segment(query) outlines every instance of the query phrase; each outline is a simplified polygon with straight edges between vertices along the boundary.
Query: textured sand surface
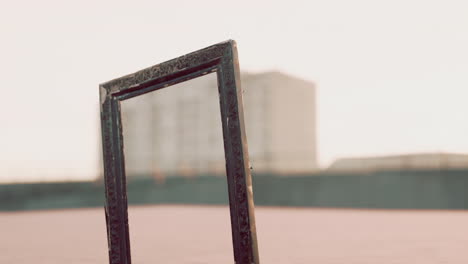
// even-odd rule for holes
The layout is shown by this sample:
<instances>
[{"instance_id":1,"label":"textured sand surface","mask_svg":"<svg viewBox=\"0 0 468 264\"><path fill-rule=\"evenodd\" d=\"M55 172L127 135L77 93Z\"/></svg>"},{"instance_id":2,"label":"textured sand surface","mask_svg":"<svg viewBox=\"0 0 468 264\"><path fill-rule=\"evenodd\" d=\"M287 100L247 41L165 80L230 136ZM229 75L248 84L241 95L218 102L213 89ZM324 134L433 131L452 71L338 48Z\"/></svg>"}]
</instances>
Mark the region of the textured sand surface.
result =
<instances>
[{"instance_id":1,"label":"textured sand surface","mask_svg":"<svg viewBox=\"0 0 468 264\"><path fill-rule=\"evenodd\" d=\"M383 264L406 263L415 264L468 263L468 212L440 211L409 211L267 208L257 207L256 213L261 263L312 263ZM158 263L233 263L232 255L228 207L190 206L146 206L130 208L130 230L132 238L133 264ZM14 264L39 263L49 264L108 263L105 224L103 209L79 209L73 210L0 213L0 263Z\"/></svg>"}]
</instances>

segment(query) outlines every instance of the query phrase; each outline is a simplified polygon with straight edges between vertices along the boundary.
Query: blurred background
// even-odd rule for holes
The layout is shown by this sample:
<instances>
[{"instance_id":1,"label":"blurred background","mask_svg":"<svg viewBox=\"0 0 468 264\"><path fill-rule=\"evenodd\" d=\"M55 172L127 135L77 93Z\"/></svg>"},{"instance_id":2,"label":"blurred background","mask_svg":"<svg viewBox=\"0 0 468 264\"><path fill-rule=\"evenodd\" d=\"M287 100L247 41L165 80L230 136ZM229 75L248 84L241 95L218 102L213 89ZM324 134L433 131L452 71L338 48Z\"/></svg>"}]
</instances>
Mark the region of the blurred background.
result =
<instances>
[{"instance_id":1,"label":"blurred background","mask_svg":"<svg viewBox=\"0 0 468 264\"><path fill-rule=\"evenodd\" d=\"M28 256L40 257L47 263L106 263L107 253L104 214L104 196L98 84L228 39L237 40L244 102L245 121L252 173L261 259L268 263L343 263L373 263L387 259L403 263L465 263L468 259L459 246L468 241L468 229L461 224L468 219L468 118L468 49L468 5L463 1L321 1L186 1L172 2L132 1L91 1L69 2L48 0L39 2L3 2L0 11L0 90L5 100L0 105L0 231L6 235L0 246L0 263L30 263ZM208 75L122 102L122 112L132 248L137 263L172 260L178 263L217 263L232 260L227 190L216 75ZM81 244L83 255L77 258L63 241ZM296 241L296 247L290 248L287 241ZM174 249L182 250L187 254L174 254ZM158 249L158 259L153 256L154 247ZM338 257L332 255L334 251L344 252ZM5 252L31 252L25 255ZM318 250L310 254L311 244ZM34 241L24 242L32 234Z\"/></svg>"}]
</instances>

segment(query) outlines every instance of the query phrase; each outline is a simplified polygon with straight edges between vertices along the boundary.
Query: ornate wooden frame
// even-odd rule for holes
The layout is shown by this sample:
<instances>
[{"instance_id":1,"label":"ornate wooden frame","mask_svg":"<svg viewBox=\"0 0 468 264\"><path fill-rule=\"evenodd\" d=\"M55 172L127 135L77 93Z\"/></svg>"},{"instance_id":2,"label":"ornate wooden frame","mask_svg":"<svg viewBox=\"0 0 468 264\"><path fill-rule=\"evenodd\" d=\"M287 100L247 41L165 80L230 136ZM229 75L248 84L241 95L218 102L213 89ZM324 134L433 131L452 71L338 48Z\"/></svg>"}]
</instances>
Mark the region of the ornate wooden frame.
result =
<instances>
[{"instance_id":1,"label":"ornate wooden frame","mask_svg":"<svg viewBox=\"0 0 468 264\"><path fill-rule=\"evenodd\" d=\"M160 89L204 75L211 72L217 72L218 88L219 92L228 186L234 258L236 264L258 264L259 260L255 224L253 194L244 122L241 84L236 41L230 40L188 54L105 83L100 85L101 126L103 147L106 203L105 207L109 256L109 264L131 264L130 244L129 235L125 167L124 157L120 101Z\"/></svg>"}]
</instances>

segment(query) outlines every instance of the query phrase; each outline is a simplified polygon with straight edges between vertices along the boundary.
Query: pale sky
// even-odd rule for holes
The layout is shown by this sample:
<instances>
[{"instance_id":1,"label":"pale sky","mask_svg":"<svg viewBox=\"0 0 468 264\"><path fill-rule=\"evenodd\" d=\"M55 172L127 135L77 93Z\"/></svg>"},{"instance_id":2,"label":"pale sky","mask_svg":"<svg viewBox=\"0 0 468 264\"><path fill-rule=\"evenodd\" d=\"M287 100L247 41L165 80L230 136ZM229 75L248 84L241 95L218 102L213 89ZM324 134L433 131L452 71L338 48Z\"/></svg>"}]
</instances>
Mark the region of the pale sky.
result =
<instances>
[{"instance_id":1,"label":"pale sky","mask_svg":"<svg viewBox=\"0 0 468 264\"><path fill-rule=\"evenodd\" d=\"M4 100L0 105L0 181L91 179L97 174L99 124L98 109L98 84L207 46L229 39L235 39L238 45L241 70L254 72L277 70L318 83L318 122L319 162L325 167L337 157L427 151L468 152L468 1L429 1L425 0L383 1L312 0L302 1L64 1L53 0L21 2L3 0L0 6L0 90Z\"/></svg>"}]
</instances>

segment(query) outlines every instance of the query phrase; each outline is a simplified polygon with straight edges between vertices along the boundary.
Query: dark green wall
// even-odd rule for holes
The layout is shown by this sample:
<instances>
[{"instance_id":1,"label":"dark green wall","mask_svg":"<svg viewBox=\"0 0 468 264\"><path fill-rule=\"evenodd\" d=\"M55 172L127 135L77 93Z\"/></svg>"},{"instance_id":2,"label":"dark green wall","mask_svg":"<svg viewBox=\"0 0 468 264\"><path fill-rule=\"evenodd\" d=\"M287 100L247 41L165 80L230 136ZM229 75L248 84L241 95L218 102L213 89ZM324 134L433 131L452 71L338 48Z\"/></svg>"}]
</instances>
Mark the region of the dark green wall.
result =
<instances>
[{"instance_id":1,"label":"dark green wall","mask_svg":"<svg viewBox=\"0 0 468 264\"><path fill-rule=\"evenodd\" d=\"M337 207L350 208L406 208L429 209L468 209L468 196L465 192L468 188L468 170L453 170L449 171L418 171L384 172L362 175L332 175L328 174L285 176L281 177L272 175L253 175L255 205L286 206ZM88 207L99 207L104 205L104 185L90 182L76 182L74 183L51 183L0 185L0 210L19 210L42 209ZM226 180L222 177L205 176L190 179L180 178L167 178L165 184L156 184L152 179L146 178L135 179L128 182L128 195L129 203L134 204L180 203L187 204L228 204L227 195Z\"/></svg>"},{"instance_id":2,"label":"dark green wall","mask_svg":"<svg viewBox=\"0 0 468 264\"><path fill-rule=\"evenodd\" d=\"M443 172L435 171L421 172L384 172L367 175L332 175L313 177L270 178L264 177L257 177L254 181L254 192L256 204L265 205L300 206L358 208L401 208L436 209L468 209L468 196L466 192L468 188L468 171L447 171Z\"/></svg>"}]
</instances>

